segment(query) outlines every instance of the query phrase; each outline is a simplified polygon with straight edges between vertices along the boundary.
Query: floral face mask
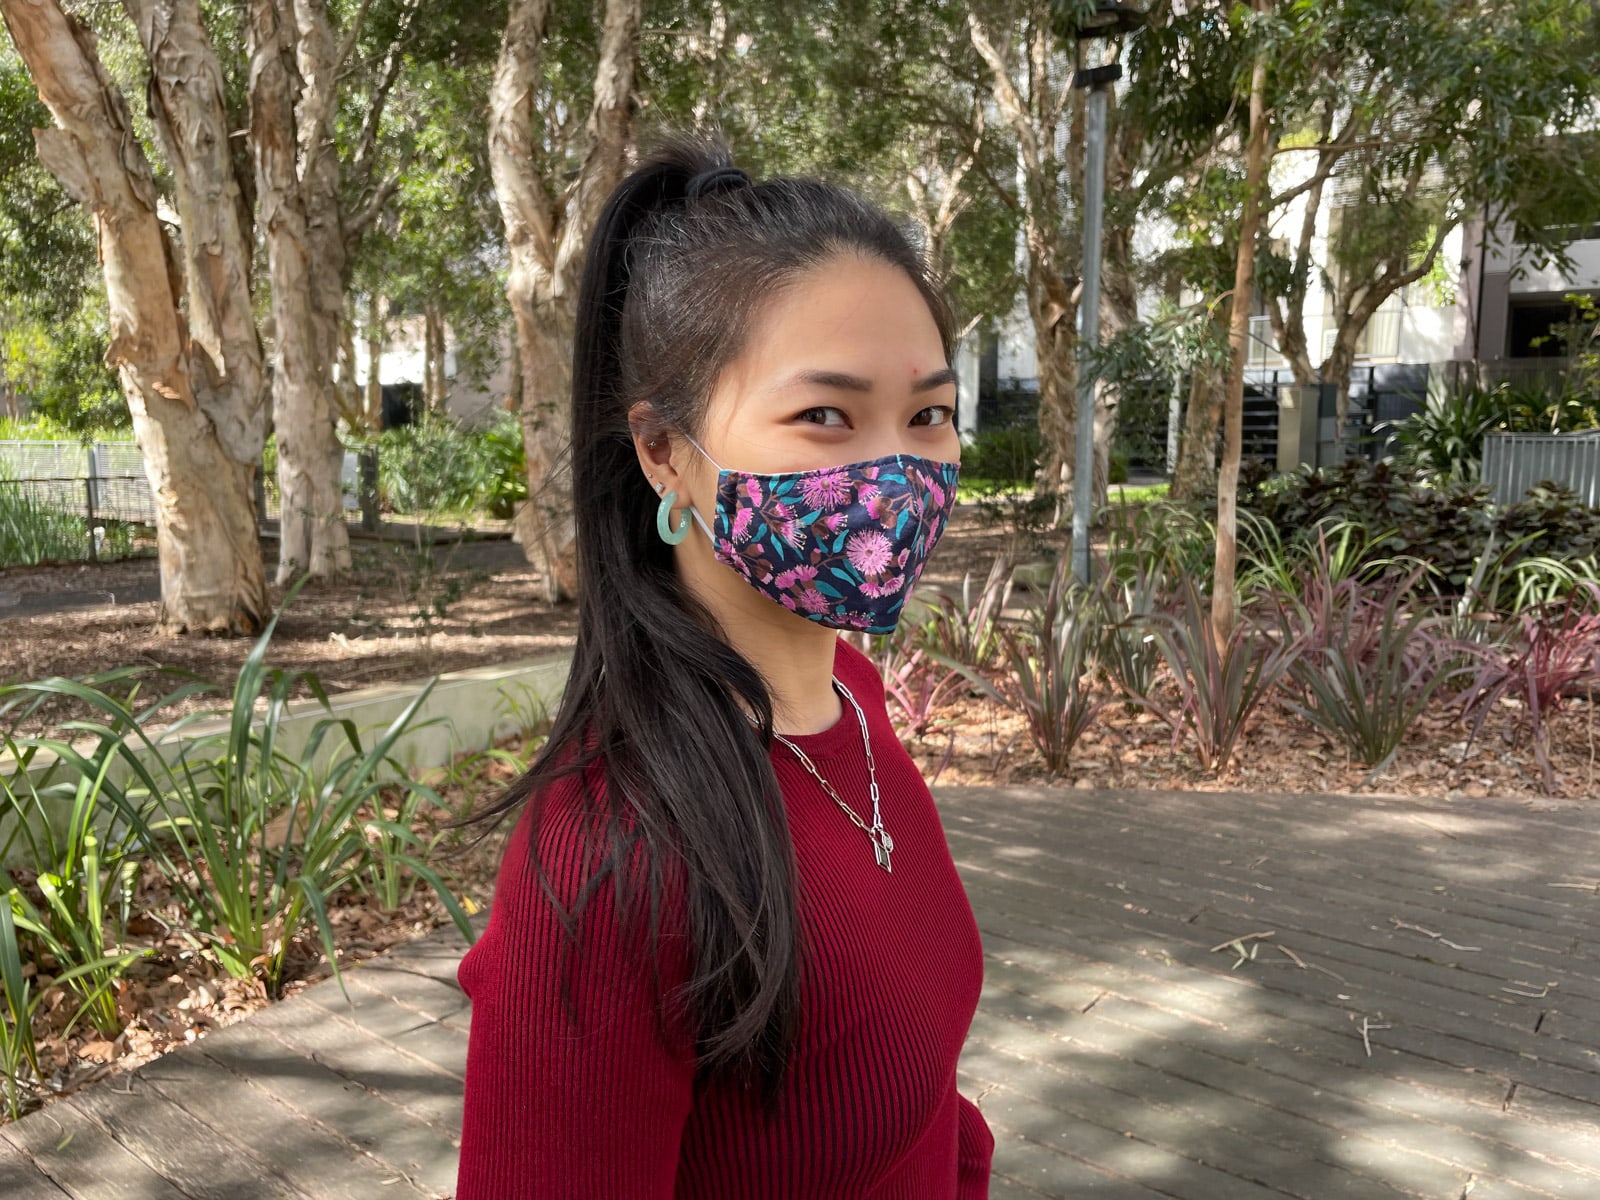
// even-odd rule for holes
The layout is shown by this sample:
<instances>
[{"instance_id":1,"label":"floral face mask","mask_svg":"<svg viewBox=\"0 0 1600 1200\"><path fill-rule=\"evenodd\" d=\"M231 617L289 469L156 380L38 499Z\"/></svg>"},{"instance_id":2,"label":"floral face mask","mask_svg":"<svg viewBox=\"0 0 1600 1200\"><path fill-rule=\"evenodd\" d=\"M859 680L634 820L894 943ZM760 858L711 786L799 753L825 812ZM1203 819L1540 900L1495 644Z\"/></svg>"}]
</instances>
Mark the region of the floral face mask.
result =
<instances>
[{"instance_id":1,"label":"floral face mask","mask_svg":"<svg viewBox=\"0 0 1600 1200\"><path fill-rule=\"evenodd\" d=\"M714 529L691 507L692 516L711 541L717 558L778 604L827 627L882 634L894 631L906 597L943 531L955 499L959 465L905 454L807 471L771 474L736 471L721 467L691 438L689 442L719 470Z\"/></svg>"}]
</instances>

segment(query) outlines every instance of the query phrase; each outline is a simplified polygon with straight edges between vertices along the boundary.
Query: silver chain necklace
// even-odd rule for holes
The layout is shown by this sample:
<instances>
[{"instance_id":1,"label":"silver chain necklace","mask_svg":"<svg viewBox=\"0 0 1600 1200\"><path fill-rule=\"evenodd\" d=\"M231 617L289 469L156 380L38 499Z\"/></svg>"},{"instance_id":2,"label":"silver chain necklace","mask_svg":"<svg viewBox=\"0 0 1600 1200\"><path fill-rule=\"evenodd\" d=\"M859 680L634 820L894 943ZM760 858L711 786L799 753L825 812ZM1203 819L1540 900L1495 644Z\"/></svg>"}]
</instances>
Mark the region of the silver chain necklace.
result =
<instances>
[{"instance_id":1,"label":"silver chain necklace","mask_svg":"<svg viewBox=\"0 0 1600 1200\"><path fill-rule=\"evenodd\" d=\"M850 704L856 713L862 734L869 771L870 792L873 808L873 825L869 828L841 797L837 791L819 772L806 754L794 742L773 730L773 736L787 746L857 827L866 832L873 845L877 864L891 874L890 855L895 843L882 824L879 788L876 778L875 765L867 723L862 709L846 686L834 676L833 685Z\"/></svg>"}]
</instances>

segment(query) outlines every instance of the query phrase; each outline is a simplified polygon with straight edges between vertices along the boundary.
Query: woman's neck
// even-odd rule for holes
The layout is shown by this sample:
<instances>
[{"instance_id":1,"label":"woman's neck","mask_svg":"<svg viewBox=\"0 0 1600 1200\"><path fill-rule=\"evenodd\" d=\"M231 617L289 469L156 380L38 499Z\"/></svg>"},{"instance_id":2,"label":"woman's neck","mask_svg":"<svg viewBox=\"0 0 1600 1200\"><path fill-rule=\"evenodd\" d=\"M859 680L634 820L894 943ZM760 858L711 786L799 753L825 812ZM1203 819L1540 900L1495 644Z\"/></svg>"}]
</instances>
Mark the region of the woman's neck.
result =
<instances>
[{"instance_id":1,"label":"woman's neck","mask_svg":"<svg viewBox=\"0 0 1600 1200\"><path fill-rule=\"evenodd\" d=\"M842 717L841 699L832 684L837 632L808 621L800 632L782 629L783 624L795 624L799 619L780 609L772 615L785 621L750 620L745 613L722 614L723 632L729 643L762 675L772 698L774 729L781 734L800 735L819 733L830 728Z\"/></svg>"},{"instance_id":2,"label":"woman's neck","mask_svg":"<svg viewBox=\"0 0 1600 1200\"><path fill-rule=\"evenodd\" d=\"M831 684L838 632L793 614L753 590L732 571L706 554L704 562L688 558L680 552L679 567L694 596L716 617L726 641L760 673L772 697L774 728L779 733L804 736L831 728L842 716L842 700Z\"/></svg>"}]
</instances>

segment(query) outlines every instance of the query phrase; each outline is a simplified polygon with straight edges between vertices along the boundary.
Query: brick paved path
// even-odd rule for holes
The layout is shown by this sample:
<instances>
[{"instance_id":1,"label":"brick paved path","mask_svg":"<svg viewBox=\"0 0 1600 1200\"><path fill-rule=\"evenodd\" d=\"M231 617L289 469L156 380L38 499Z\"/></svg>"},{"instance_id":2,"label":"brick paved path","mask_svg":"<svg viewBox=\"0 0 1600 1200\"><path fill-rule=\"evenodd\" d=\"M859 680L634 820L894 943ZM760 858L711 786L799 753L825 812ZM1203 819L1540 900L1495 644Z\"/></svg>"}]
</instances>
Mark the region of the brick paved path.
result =
<instances>
[{"instance_id":1,"label":"brick paved path","mask_svg":"<svg viewBox=\"0 0 1600 1200\"><path fill-rule=\"evenodd\" d=\"M1518 1200L1600 1197L1600 806L1016 789L941 789L938 800L987 948L986 987L961 1066L962 1089L978 1101L998 1135L994 1199L1201 1200ZM9 1200L445 1197L452 1187L469 1010L453 979L462 944L448 930L348 972L353 1009L331 981L122 1078L0 1128L0 1195Z\"/></svg>"}]
</instances>

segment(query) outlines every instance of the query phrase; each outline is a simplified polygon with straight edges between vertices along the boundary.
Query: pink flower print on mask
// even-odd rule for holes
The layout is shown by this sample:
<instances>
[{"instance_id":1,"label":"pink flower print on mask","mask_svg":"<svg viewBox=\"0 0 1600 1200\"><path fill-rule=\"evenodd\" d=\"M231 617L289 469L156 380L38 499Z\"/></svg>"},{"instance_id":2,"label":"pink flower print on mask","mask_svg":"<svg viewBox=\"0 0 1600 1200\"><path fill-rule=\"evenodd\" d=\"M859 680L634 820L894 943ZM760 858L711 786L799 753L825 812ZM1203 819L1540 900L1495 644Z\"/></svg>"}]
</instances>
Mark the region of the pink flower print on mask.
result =
<instances>
[{"instance_id":1,"label":"pink flower print on mask","mask_svg":"<svg viewBox=\"0 0 1600 1200\"><path fill-rule=\"evenodd\" d=\"M894 629L907 593L913 588L927 556L942 531L953 498L958 466L909 455L893 455L874 460L802 471L756 475L720 466L713 541L719 558L782 607L830 627L886 633Z\"/></svg>"},{"instance_id":2,"label":"pink flower print on mask","mask_svg":"<svg viewBox=\"0 0 1600 1200\"><path fill-rule=\"evenodd\" d=\"M877 530L865 530L851 535L846 544L846 554L851 566L863 575L877 575L887 567L893 555L893 548L885 535Z\"/></svg>"},{"instance_id":3,"label":"pink flower print on mask","mask_svg":"<svg viewBox=\"0 0 1600 1200\"><path fill-rule=\"evenodd\" d=\"M816 578L817 570L814 566L802 565L782 572L777 575L774 582L776 587L784 591L792 591L796 586L809 583Z\"/></svg>"},{"instance_id":4,"label":"pink flower print on mask","mask_svg":"<svg viewBox=\"0 0 1600 1200\"><path fill-rule=\"evenodd\" d=\"M805 526L799 522L793 509L779 500L771 506L769 520L770 526L781 540L796 549L804 549L806 534Z\"/></svg>"},{"instance_id":5,"label":"pink flower print on mask","mask_svg":"<svg viewBox=\"0 0 1600 1200\"><path fill-rule=\"evenodd\" d=\"M806 476L800 481L799 489L805 504L819 511L838 508L848 502L851 494L848 480L842 468Z\"/></svg>"}]
</instances>

